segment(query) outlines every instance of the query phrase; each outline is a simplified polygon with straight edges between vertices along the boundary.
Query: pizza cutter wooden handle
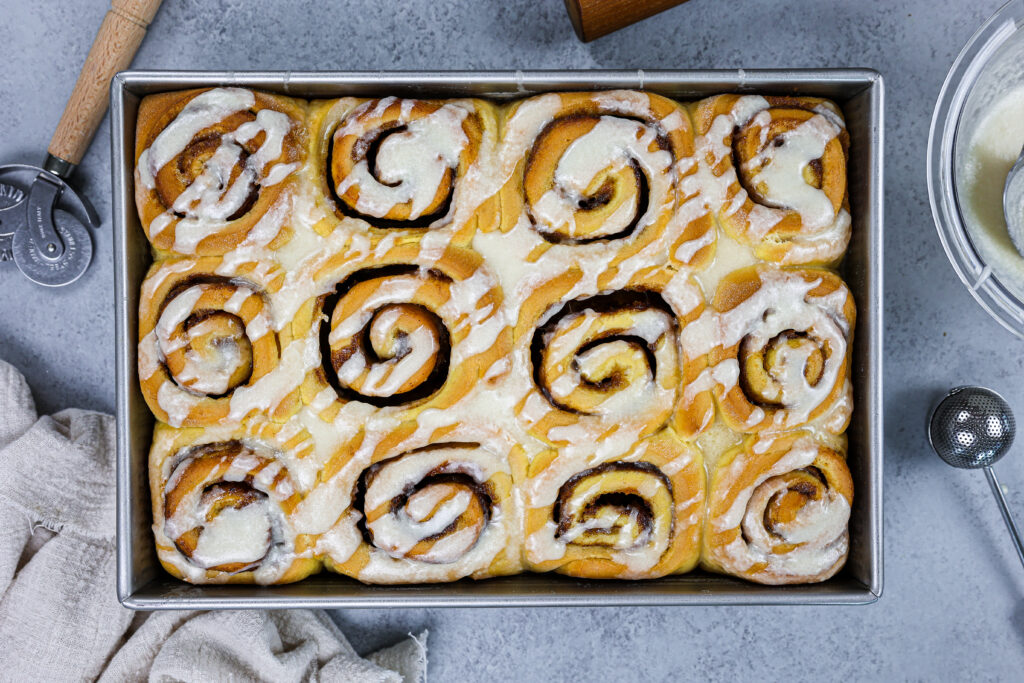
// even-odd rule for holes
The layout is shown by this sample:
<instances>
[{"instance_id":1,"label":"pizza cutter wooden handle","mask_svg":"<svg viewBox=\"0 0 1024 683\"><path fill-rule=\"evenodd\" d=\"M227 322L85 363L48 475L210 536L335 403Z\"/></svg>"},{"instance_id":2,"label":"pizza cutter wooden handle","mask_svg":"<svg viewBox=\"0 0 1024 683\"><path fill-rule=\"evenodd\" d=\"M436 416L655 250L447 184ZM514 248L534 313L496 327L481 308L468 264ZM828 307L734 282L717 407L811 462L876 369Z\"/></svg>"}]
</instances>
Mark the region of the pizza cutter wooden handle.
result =
<instances>
[{"instance_id":1,"label":"pizza cutter wooden handle","mask_svg":"<svg viewBox=\"0 0 1024 683\"><path fill-rule=\"evenodd\" d=\"M680 4L686 0L565 0L565 4L574 28L581 41L588 42L660 12Z\"/></svg>"},{"instance_id":2,"label":"pizza cutter wooden handle","mask_svg":"<svg viewBox=\"0 0 1024 683\"><path fill-rule=\"evenodd\" d=\"M108 106L110 81L115 74L129 66L149 26L163 0L112 0L110 8L101 25L48 148L51 159L47 160L46 168L66 177L72 166L80 162Z\"/></svg>"}]
</instances>

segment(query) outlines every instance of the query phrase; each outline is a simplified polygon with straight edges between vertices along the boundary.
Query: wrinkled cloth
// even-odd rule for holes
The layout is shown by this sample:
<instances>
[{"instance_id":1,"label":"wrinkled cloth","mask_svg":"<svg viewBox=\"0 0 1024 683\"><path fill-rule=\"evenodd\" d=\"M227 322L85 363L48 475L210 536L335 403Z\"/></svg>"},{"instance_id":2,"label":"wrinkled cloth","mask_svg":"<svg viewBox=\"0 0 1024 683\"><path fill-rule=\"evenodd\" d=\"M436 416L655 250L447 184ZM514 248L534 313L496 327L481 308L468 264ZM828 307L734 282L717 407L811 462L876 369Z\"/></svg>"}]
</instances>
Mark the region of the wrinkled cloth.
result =
<instances>
[{"instance_id":1,"label":"wrinkled cloth","mask_svg":"<svg viewBox=\"0 0 1024 683\"><path fill-rule=\"evenodd\" d=\"M13 366L0 361L0 681L46 680L159 681L424 681L426 676L426 632L364 658L358 655L326 613L320 610L182 611L139 613L121 607L116 597L114 423L110 416L81 410L69 410L38 418L27 382Z\"/></svg>"}]
</instances>

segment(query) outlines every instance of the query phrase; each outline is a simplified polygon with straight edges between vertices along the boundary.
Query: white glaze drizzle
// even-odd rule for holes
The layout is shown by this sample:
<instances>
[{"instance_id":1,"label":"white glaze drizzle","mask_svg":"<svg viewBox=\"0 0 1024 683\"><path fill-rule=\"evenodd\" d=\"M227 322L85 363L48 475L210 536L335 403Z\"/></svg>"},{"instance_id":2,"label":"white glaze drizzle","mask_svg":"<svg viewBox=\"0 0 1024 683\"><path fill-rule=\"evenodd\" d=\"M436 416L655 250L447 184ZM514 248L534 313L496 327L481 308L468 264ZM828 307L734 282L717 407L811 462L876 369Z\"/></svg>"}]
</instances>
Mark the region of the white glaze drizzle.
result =
<instances>
[{"instance_id":1,"label":"white glaze drizzle","mask_svg":"<svg viewBox=\"0 0 1024 683\"><path fill-rule=\"evenodd\" d=\"M824 191L807 184L802 174L808 163L821 157L826 145L843 131L844 125L840 114L830 108L819 106L815 108L816 115L793 130L778 136L783 145L768 144L752 159L745 162L745 169L752 171L754 185L760 187L775 208L755 202L748 217L747 236L755 244L764 239L786 215L787 209L800 215L802 225L800 234L791 238L778 262L782 264L795 264L832 261L842 254L850 238L851 222L849 212L842 208L835 210ZM699 188L706 204L710 209L728 216L739 211L749 197L731 163L733 152L731 142L734 131L750 123L761 125L762 142L766 140L769 102L760 96L746 96L738 99L729 111L714 118L706 133L695 138L697 169L689 178L688 183Z\"/></svg>"},{"instance_id":2,"label":"white glaze drizzle","mask_svg":"<svg viewBox=\"0 0 1024 683\"><path fill-rule=\"evenodd\" d=\"M736 571L746 571L756 564L765 563L767 575L813 577L829 569L845 555L848 548L847 525L850 513L849 500L832 489L826 490L820 499L805 503L792 522L773 526L774 539L764 525L765 508L773 496L785 488L783 481L771 484L772 478L812 465L819 449L809 435L794 442L787 453L781 457L767 470L759 474L753 484L739 492L726 512L709 520L710 527L719 532L742 526L747 540L740 534L733 543L714 550L718 560ZM733 481L747 466L747 457L741 451L723 473L723 482ZM798 546L784 553L772 553L772 548L780 541Z\"/></svg>"},{"instance_id":3,"label":"white glaze drizzle","mask_svg":"<svg viewBox=\"0 0 1024 683\"><path fill-rule=\"evenodd\" d=\"M271 109L262 109L255 113L255 118L222 135L220 145L206 162L202 171L181 193L167 210L152 221L149 235L156 237L173 223L175 227L174 251L183 254L194 254L201 241L223 229L231 222L227 219L240 210L251 193L259 187L268 187L279 183L299 168L297 163L273 163L282 157L284 141L294 123L287 114ZM255 107L255 97L251 91L237 88L218 88L196 95L140 155L137 171L138 180L147 190L156 187L156 177L162 168L184 150L199 133L231 115ZM246 155L243 146L261 133L265 134L264 140L254 153ZM240 163L243 168L234 180L230 179L233 170Z\"/></svg>"},{"instance_id":4,"label":"white glaze drizzle","mask_svg":"<svg viewBox=\"0 0 1024 683\"><path fill-rule=\"evenodd\" d=\"M338 180L336 190L340 197L352 186L358 187L359 192L355 208L362 213L383 218L397 204L410 203L410 219L419 218L436 194L446 173L458 166L461 153L469 141L461 125L469 112L462 106L447 104L422 117L412 118L404 105L413 101L405 99L398 123L405 125L405 130L388 135L379 148L375 164L380 180L374 177L365 158L356 163L345 177ZM350 135L360 136L366 133L363 115L371 122L397 100L393 98L383 98L372 111L368 111L371 101L355 109L335 133L335 140Z\"/></svg>"},{"instance_id":5,"label":"white glaze drizzle","mask_svg":"<svg viewBox=\"0 0 1024 683\"><path fill-rule=\"evenodd\" d=\"M672 161L669 152L660 149L653 152L649 149L658 132L656 128L632 120L602 116L594 127L587 133L573 141L558 161L554 179L555 187L542 196L539 202L531 207L537 229L542 232L563 234L573 237L579 236L575 218L580 203L585 199L588 188L599 174L616 174L635 162L641 167L651 183L649 205L643 216L638 218L636 230L648 226L669 200L668 194L671 179L667 172ZM634 196L632 202L624 204L612 216L605 219L599 232L585 235L592 238L615 234L625 229L633 220L639 208Z\"/></svg>"},{"instance_id":6,"label":"white glaze drizzle","mask_svg":"<svg viewBox=\"0 0 1024 683\"><path fill-rule=\"evenodd\" d=\"M524 539L524 551L531 562L539 563L563 559L570 545L588 531L604 529L611 543L602 544L602 551L607 553L612 561L623 565L622 578L639 577L656 565L667 550L674 534L684 533L683 527L696 522L675 518L677 512L699 507L702 497L699 492L696 498L673 503L673 513L667 517L653 516L649 529L641 530L635 509L624 523L619 510L604 509L603 514L590 516L583 522L578 521L560 532L554 519L550 519ZM573 475L604 462L634 462L644 460L649 442L645 441L638 443L634 443L618 454L580 460L560 452L557 460L524 484L525 502L530 509L539 509L549 516L563 486ZM562 516L576 520L582 519L584 508L603 493L596 479L591 481L583 479L572 491L568 499L563 502ZM655 474L647 472L638 492L647 500L654 500L657 495L673 497L671 489L667 488L665 480ZM692 464L694 454L685 448L678 457L660 468L669 477Z\"/></svg>"},{"instance_id":7,"label":"white glaze drizzle","mask_svg":"<svg viewBox=\"0 0 1024 683\"><path fill-rule=\"evenodd\" d=\"M321 535L316 548L337 563L346 563L363 543L358 527L362 514L350 508L353 485L373 459L385 459L367 487L363 507L367 511L384 506L431 473L446 472L459 473L482 485L497 474L509 475L508 454L513 445L510 438L466 421L453 423L444 411L428 411L419 418L421 428L387 453L373 455L378 443L395 425L388 417L378 414L366 421L366 436L347 464L334 477L320 485L301 503L295 517L298 528ZM401 508L388 512L367 525L373 530L374 546L370 546L369 561L358 573L361 580L373 582L416 582L454 579L484 570L501 553L516 555L516 531L521 523L521 510L516 498L491 499L490 517L482 527L472 525L435 542L429 550L415 558L406 554L421 540L441 531L465 512L474 494L462 487L444 502L440 502L451 493L444 485L434 484L411 496ZM447 434L439 443L431 435L440 428Z\"/></svg>"},{"instance_id":8,"label":"white glaze drizzle","mask_svg":"<svg viewBox=\"0 0 1024 683\"><path fill-rule=\"evenodd\" d=\"M759 269L761 284L757 291L729 311L719 313L710 308L682 331L682 346L692 358L707 353L716 347L727 349L745 339L756 349L764 348L776 335L789 330L809 333L817 347L829 350L821 375L814 384L809 383L804 375L810 341L794 350L783 344L776 365L781 374L774 376L776 395L763 397L782 404L786 408L775 411L773 426L777 429L791 428L805 423L811 415L831 394L845 363L850 328L843 311L849 293L844 285L826 296L811 296L810 292L820 284L820 280L808 281L797 274L771 268ZM684 395L691 397L718 385L725 394L737 386L740 369L736 358L728 358L706 369L685 388ZM755 407L750 415L748 427L754 427L765 418L764 410Z\"/></svg>"},{"instance_id":9,"label":"white glaze drizzle","mask_svg":"<svg viewBox=\"0 0 1024 683\"><path fill-rule=\"evenodd\" d=\"M823 116L815 115L795 128L776 137L770 145L766 145L753 157L743 162L742 169L751 175L751 183L756 187L763 187L765 197L775 204L787 207L798 212L806 228L812 232L827 227L836 217L836 213L829 199L823 191L807 183L803 175L804 170L811 161L821 158L828 143L840 133L840 128ZM764 224L750 227L756 238L761 239L772 226ZM762 133L766 133L769 121L762 122Z\"/></svg>"},{"instance_id":10,"label":"white glaze drizzle","mask_svg":"<svg viewBox=\"0 0 1024 683\"><path fill-rule=\"evenodd\" d=\"M279 477L282 467L279 450L261 441L243 438L241 451L227 461L227 469L223 468L224 461L201 482L187 491L177 507L174 515L153 524L162 560L171 564L193 583L213 583L226 581L230 573L207 575L207 568L233 562L252 563L253 581L263 584L273 583L295 562L295 531L280 506L281 502L293 494L294 490L289 479ZM265 499L247 504L242 509L224 508L212 520L208 520L209 504L200 501L205 490L219 482L241 481L251 474L253 488L267 495ZM187 447L177 453L167 453L161 468L165 492L177 486L182 473L193 457ZM195 527L203 528L191 561L174 548L174 540ZM193 447L234 438L234 432L212 428Z\"/></svg>"},{"instance_id":11,"label":"white glaze drizzle","mask_svg":"<svg viewBox=\"0 0 1024 683\"><path fill-rule=\"evenodd\" d=\"M138 363L140 379L148 380L166 364L169 355L185 349L183 366L161 384L157 390L156 402L166 414L169 425L180 427L207 397L224 394L229 391L231 379L246 364L253 362L252 356L243 358L237 341L211 319L203 320L185 330L180 326L194 313L204 293L214 285L196 284L178 293L166 303L152 330L143 336L138 346ZM272 321L265 305L245 320L239 315L249 298L259 296L254 289L235 283L235 290L221 309L238 317L244 325L244 334L251 345L272 332ZM157 271L142 288L155 296L156 288L169 275L187 272L194 264L185 262L180 264L170 263L163 271ZM218 338L202 354L188 347L192 341L204 335L214 335Z\"/></svg>"}]
</instances>

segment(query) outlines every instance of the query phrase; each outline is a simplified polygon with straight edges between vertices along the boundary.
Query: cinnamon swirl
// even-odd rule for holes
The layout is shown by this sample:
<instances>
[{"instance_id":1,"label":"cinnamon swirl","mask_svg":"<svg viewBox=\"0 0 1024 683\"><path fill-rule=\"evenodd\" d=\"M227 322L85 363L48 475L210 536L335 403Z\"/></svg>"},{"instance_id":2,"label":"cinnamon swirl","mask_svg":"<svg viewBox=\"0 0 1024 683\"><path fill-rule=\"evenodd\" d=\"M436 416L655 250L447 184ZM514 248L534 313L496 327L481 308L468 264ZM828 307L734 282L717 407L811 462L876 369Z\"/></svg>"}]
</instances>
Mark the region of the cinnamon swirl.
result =
<instances>
[{"instance_id":1,"label":"cinnamon swirl","mask_svg":"<svg viewBox=\"0 0 1024 683\"><path fill-rule=\"evenodd\" d=\"M150 476L153 495L153 517L159 560L170 574L195 583L286 583L299 580L319 570L321 562L312 555L313 538L297 533L289 517L302 498L285 465L281 445L245 430L178 430L158 424L150 457Z\"/></svg>"},{"instance_id":2,"label":"cinnamon swirl","mask_svg":"<svg viewBox=\"0 0 1024 683\"><path fill-rule=\"evenodd\" d=\"M529 477L523 486L526 509L525 536L525 560L532 571L556 571L583 578L650 578L691 570L699 558L701 525L705 498L705 479L702 458L697 450L665 432L639 442L621 457L576 459L563 457L550 450L530 462Z\"/></svg>"},{"instance_id":3,"label":"cinnamon swirl","mask_svg":"<svg viewBox=\"0 0 1024 683\"><path fill-rule=\"evenodd\" d=\"M503 184L499 194L501 201L501 236L478 235L473 245L493 259L512 258L528 271L552 274L581 258L591 260L600 272L599 289L612 286L644 267L678 261L685 265L697 265L711 255L714 241L713 222L693 180L696 173L692 127L687 111L671 100L648 93L625 91L549 94L514 103L505 114L498 163Z\"/></svg>"},{"instance_id":4,"label":"cinnamon swirl","mask_svg":"<svg viewBox=\"0 0 1024 683\"><path fill-rule=\"evenodd\" d=\"M698 140L697 159L709 177L705 190L726 232L735 239L753 247L758 258L783 264L830 264L838 261L846 250L851 232L846 173L849 139L840 110L828 100L812 98L723 95L698 102L693 111Z\"/></svg>"},{"instance_id":5,"label":"cinnamon swirl","mask_svg":"<svg viewBox=\"0 0 1024 683\"><path fill-rule=\"evenodd\" d=\"M505 370L511 334L503 312L501 290L476 253L452 245L437 254L417 240L402 239L380 244L368 259L349 252L339 252L320 269L316 278L328 283L328 293L308 301L296 317L295 329L311 329L319 344L320 366L310 373L303 387L303 402L320 406L329 421L345 409L363 412L367 409L409 419L425 408L446 408L463 398L476 383L494 378Z\"/></svg>"},{"instance_id":6,"label":"cinnamon swirl","mask_svg":"<svg viewBox=\"0 0 1024 683\"><path fill-rule=\"evenodd\" d=\"M673 424L683 436L693 436L710 423L714 413L709 389L687 389L707 367L707 355L702 349L692 355L681 343L681 330L701 316L705 303L698 287L685 274L662 269L632 279L624 288L611 291L593 291L593 275L574 268L550 280L543 281L531 290L521 306L516 329L517 378L527 383L515 410L521 422L532 435L563 448L587 447L597 441L613 451Z\"/></svg>"},{"instance_id":7,"label":"cinnamon swirl","mask_svg":"<svg viewBox=\"0 0 1024 683\"><path fill-rule=\"evenodd\" d=\"M218 273L222 261L214 256L197 259L165 260L154 265L143 284L140 311L138 369L142 392L155 416L173 426L205 426L224 422L237 423L250 414L261 413L284 418L298 406L298 390L279 394L269 391L289 337L275 321L269 295L284 277L280 269L251 263L233 268L239 275L228 277Z\"/></svg>"},{"instance_id":8,"label":"cinnamon swirl","mask_svg":"<svg viewBox=\"0 0 1024 683\"><path fill-rule=\"evenodd\" d=\"M136 146L135 200L143 227L156 250L187 255L220 255L251 237L273 247L288 241L288 227L283 220L287 208L281 206L294 190L296 172L304 162L306 133L304 103L294 99L238 88L219 88L152 95L144 98L139 107Z\"/></svg>"},{"instance_id":9,"label":"cinnamon swirl","mask_svg":"<svg viewBox=\"0 0 1024 683\"><path fill-rule=\"evenodd\" d=\"M395 230L407 235L420 235L428 231L441 233L460 244L467 243L478 226L489 228L498 217L488 174L493 162L497 133L496 108L481 100L433 101L388 97L371 100L346 99L313 103L312 119L316 132L312 139L311 156L316 166L315 181L329 211L339 220L354 219L362 230L381 237ZM332 228L329 220L319 228L322 233Z\"/></svg>"},{"instance_id":10,"label":"cinnamon swirl","mask_svg":"<svg viewBox=\"0 0 1024 683\"><path fill-rule=\"evenodd\" d=\"M845 431L852 412L848 377L856 312L852 296L840 277L821 269L780 269L769 266L753 266L730 273L720 284L713 300L713 319L719 338L710 355L710 367L696 384L697 389L711 382L724 420L735 432L775 431L798 428L822 416L821 427L835 434Z\"/></svg>"},{"instance_id":11,"label":"cinnamon swirl","mask_svg":"<svg viewBox=\"0 0 1024 683\"><path fill-rule=\"evenodd\" d=\"M766 584L785 584L823 581L836 573L845 561L849 547L847 525L853 500L853 482L842 453L821 443L808 433L799 431L780 435L752 436L722 457L711 472L708 496L707 523L701 561L706 568Z\"/></svg>"},{"instance_id":12,"label":"cinnamon swirl","mask_svg":"<svg viewBox=\"0 0 1024 683\"><path fill-rule=\"evenodd\" d=\"M521 512L512 485L512 461L522 460L522 449L507 436L466 422L443 422L436 425L405 424L387 432L369 431L342 468L300 506L296 517L300 526L322 532L317 548L323 555L327 568L369 583L408 583L430 581L450 581L469 576L479 578L519 572Z\"/></svg>"}]
</instances>

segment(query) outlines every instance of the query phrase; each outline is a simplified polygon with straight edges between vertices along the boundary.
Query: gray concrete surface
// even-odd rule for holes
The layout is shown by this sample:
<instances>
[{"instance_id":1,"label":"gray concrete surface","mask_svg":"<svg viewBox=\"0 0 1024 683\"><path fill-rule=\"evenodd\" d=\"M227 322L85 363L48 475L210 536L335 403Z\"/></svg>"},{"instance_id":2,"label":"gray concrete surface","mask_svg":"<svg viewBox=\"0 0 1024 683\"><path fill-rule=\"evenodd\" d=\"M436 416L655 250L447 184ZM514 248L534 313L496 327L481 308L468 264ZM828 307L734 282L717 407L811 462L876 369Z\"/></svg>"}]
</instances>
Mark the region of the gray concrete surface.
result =
<instances>
[{"instance_id":1,"label":"gray concrete surface","mask_svg":"<svg viewBox=\"0 0 1024 683\"><path fill-rule=\"evenodd\" d=\"M1024 416L1024 346L977 307L946 262L932 224L925 186L925 146L932 105L948 66L977 26L1001 4L1000 0L858 0L696 0L586 46L576 41L559 0L434 0L318 2L167 0L136 60L137 67L254 69L531 68L872 67L884 72L888 88L886 170L886 593L876 605L847 608L714 608L346 611L335 616L361 651L429 626L432 680L669 680L707 677L715 680L1020 679L1024 666L1024 577L981 474L950 471L930 455L923 431L928 405L944 387L974 381L1000 390ZM96 234L97 257L85 278L71 289L48 291L31 285L10 268L0 268L0 355L26 372L43 412L71 405L111 411L114 405L109 133L105 123L75 181L93 200L105 223ZM109 0L0 0L0 161L38 162ZM1011 505L1024 518L1024 455L1017 453L998 466Z\"/></svg>"}]
</instances>

